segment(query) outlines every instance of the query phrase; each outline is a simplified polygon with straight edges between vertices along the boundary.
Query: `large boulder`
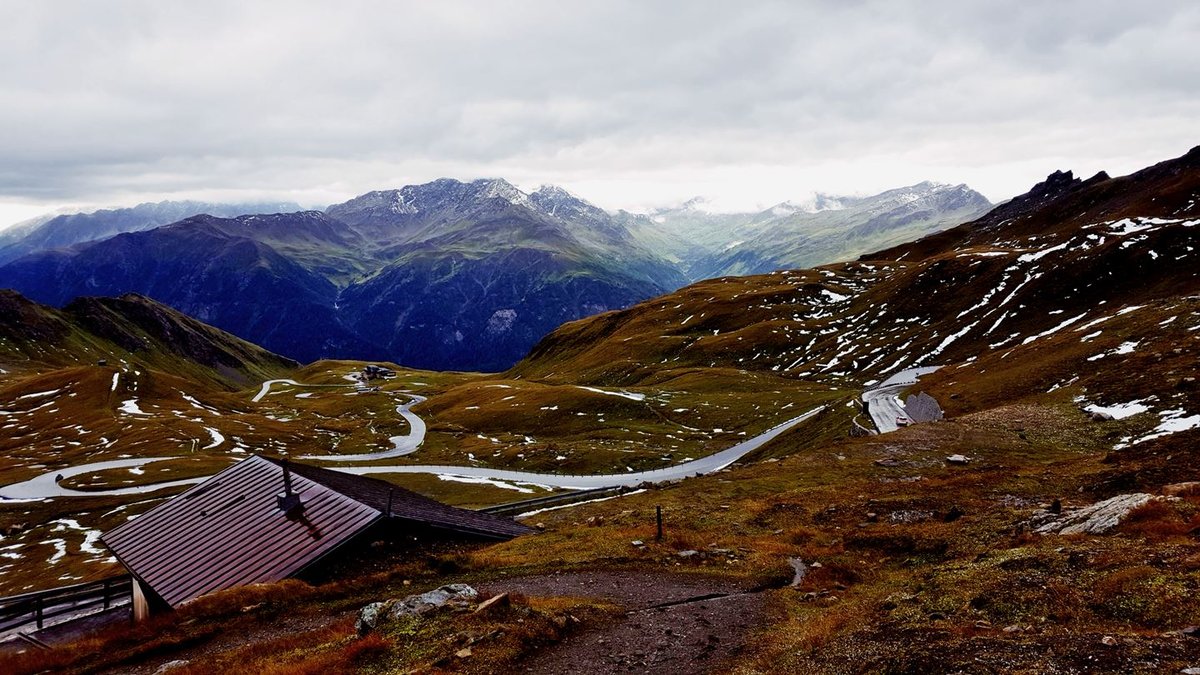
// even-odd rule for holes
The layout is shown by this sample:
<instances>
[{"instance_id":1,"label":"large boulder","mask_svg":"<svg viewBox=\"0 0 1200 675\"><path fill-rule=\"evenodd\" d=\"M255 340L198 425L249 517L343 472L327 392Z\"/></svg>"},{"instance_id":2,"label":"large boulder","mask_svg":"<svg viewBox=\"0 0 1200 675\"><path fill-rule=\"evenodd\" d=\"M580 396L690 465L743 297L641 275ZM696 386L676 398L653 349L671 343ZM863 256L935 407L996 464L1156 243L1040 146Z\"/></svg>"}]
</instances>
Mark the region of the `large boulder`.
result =
<instances>
[{"instance_id":1,"label":"large boulder","mask_svg":"<svg viewBox=\"0 0 1200 675\"><path fill-rule=\"evenodd\" d=\"M393 604L388 611L388 616L393 620L404 616L423 615L445 607L453 607L464 608L473 604L479 597L478 591L466 584L450 584L428 592L411 596Z\"/></svg>"},{"instance_id":2,"label":"large boulder","mask_svg":"<svg viewBox=\"0 0 1200 675\"><path fill-rule=\"evenodd\" d=\"M478 592L467 584L449 584L428 592L409 596L403 599L395 599L371 603L363 607L356 622L356 630L360 636L365 635L376 628L382 623L393 621L405 616L421 616L445 608L466 608L474 604L479 598Z\"/></svg>"}]
</instances>

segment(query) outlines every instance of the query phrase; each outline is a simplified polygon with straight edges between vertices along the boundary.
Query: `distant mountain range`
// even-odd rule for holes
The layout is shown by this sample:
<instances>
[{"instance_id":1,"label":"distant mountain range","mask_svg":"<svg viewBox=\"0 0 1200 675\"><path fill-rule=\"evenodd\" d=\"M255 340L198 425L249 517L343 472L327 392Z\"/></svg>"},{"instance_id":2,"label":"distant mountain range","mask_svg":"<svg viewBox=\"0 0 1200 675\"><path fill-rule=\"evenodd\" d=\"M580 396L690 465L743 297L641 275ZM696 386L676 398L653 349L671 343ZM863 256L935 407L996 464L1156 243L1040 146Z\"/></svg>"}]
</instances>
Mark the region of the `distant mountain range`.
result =
<instances>
[{"instance_id":1,"label":"distant mountain range","mask_svg":"<svg viewBox=\"0 0 1200 675\"><path fill-rule=\"evenodd\" d=\"M0 264L37 251L66 247L85 242L99 240L122 233L146 230L171 223L193 215L208 214L219 216L234 216L244 214L289 212L301 209L297 204L289 202L267 202L219 203L188 201L165 201L154 203L145 203L129 208L107 209L86 213L41 216L0 231Z\"/></svg>"},{"instance_id":2,"label":"distant mountain range","mask_svg":"<svg viewBox=\"0 0 1200 675\"><path fill-rule=\"evenodd\" d=\"M425 184L368 193L321 211L296 211L286 204L230 205L171 202L36 221L0 236L0 287L11 287L37 301L61 306L80 296L139 293L300 362L328 358L389 359L409 366L437 369L502 370L519 360L540 338L565 322L632 305L706 276L753 273L851 258L865 251L905 242L979 215L991 205L968 187L925 183L868 197L818 196L809 204L784 203L761 213L707 214L694 203L649 214L609 213L553 185L526 193L500 178L467 182L442 179Z\"/></svg>"},{"instance_id":3,"label":"distant mountain range","mask_svg":"<svg viewBox=\"0 0 1200 675\"><path fill-rule=\"evenodd\" d=\"M534 342L561 323L633 303L681 286L687 281L675 266L644 249L606 213L553 187L527 195L501 179L464 183L449 179L395 190L370 193L322 211L232 217L194 216L170 225L27 255L0 268L0 286L14 288L34 300L60 306L81 295L143 294L278 353L307 362L324 357L388 358L412 366L442 369L503 369L518 360Z\"/></svg>"},{"instance_id":4,"label":"distant mountain range","mask_svg":"<svg viewBox=\"0 0 1200 675\"><path fill-rule=\"evenodd\" d=\"M818 194L802 203L784 202L757 213L707 213L702 200L694 199L677 208L660 210L644 215L625 214L625 220L636 238L656 252L677 262L692 281L731 275L759 274L784 269L796 269L856 258L862 254L912 240L969 221L986 213L993 206L983 195L964 185L949 185L926 182L865 197Z\"/></svg>"}]
</instances>

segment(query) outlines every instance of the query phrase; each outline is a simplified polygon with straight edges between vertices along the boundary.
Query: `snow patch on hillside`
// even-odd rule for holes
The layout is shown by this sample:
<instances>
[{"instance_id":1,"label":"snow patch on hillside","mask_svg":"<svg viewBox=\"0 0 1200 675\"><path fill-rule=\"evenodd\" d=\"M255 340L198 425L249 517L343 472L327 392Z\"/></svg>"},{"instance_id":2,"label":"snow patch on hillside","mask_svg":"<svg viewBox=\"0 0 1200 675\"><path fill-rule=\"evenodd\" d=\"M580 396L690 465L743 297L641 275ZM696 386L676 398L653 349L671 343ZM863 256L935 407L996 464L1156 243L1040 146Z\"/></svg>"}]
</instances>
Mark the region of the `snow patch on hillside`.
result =
<instances>
[{"instance_id":1,"label":"snow patch on hillside","mask_svg":"<svg viewBox=\"0 0 1200 675\"><path fill-rule=\"evenodd\" d=\"M645 394L622 391L609 391L597 388L585 386L579 386L578 388L600 394L620 397L635 401L644 401L646 397Z\"/></svg>"},{"instance_id":2,"label":"snow patch on hillside","mask_svg":"<svg viewBox=\"0 0 1200 675\"><path fill-rule=\"evenodd\" d=\"M1117 420L1123 419L1148 411L1150 408L1143 402L1148 399L1137 399L1126 403L1122 403L1109 406L1104 406L1096 404L1089 404L1082 409L1091 413L1106 414Z\"/></svg>"},{"instance_id":3,"label":"snow patch on hillside","mask_svg":"<svg viewBox=\"0 0 1200 675\"><path fill-rule=\"evenodd\" d=\"M130 400L123 401L119 409L123 413L130 415L148 415L150 414L141 410L136 399L128 399Z\"/></svg>"},{"instance_id":4,"label":"snow patch on hillside","mask_svg":"<svg viewBox=\"0 0 1200 675\"><path fill-rule=\"evenodd\" d=\"M1113 447L1117 450L1170 435L1178 432L1196 429L1200 429L1200 414L1189 415L1184 409L1173 409L1160 412L1160 423L1148 434L1136 439L1129 437L1124 438Z\"/></svg>"}]
</instances>

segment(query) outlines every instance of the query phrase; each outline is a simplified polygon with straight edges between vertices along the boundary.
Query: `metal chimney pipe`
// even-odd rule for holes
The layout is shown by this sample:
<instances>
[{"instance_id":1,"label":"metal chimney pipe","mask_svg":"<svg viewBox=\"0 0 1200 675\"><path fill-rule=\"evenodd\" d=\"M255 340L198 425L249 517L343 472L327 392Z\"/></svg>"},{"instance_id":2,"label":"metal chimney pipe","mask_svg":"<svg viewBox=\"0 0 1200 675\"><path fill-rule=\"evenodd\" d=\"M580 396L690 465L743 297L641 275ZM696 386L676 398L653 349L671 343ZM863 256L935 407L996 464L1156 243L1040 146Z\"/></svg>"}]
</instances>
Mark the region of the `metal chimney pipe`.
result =
<instances>
[{"instance_id":1,"label":"metal chimney pipe","mask_svg":"<svg viewBox=\"0 0 1200 675\"><path fill-rule=\"evenodd\" d=\"M277 505L285 515L290 515L302 506L301 500L298 494L294 493L292 489L290 471L288 460L285 457L281 462L284 484L284 492L277 495Z\"/></svg>"},{"instance_id":2,"label":"metal chimney pipe","mask_svg":"<svg viewBox=\"0 0 1200 675\"><path fill-rule=\"evenodd\" d=\"M285 496L292 496L292 490L289 465L287 458L283 458L282 461L283 476L284 482L284 492Z\"/></svg>"}]
</instances>

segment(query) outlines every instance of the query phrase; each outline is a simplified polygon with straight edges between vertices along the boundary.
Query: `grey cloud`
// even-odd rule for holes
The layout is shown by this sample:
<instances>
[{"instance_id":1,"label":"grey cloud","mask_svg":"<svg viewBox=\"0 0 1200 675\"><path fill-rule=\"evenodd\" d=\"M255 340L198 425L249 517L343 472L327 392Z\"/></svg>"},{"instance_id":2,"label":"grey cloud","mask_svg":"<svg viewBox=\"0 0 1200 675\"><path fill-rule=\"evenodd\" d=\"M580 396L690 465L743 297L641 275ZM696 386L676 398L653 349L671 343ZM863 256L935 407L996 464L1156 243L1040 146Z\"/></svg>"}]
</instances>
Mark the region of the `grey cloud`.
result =
<instances>
[{"instance_id":1,"label":"grey cloud","mask_svg":"<svg viewBox=\"0 0 1200 675\"><path fill-rule=\"evenodd\" d=\"M775 166L784 172L863 162L861 190L929 178L911 172L967 170L993 198L1014 192L1062 162L1124 159L1131 167L1182 152L1195 143L1200 67L1192 52L1200 36L1200 12L1191 2L922 3L628 2L342 2L334 3L260 2L4 2L6 21L0 53L0 197L100 201L119 195L231 190L355 193L397 180L427 180L448 171L464 176L513 174L594 183L724 175L740 166ZM800 189L855 190L850 169L832 185L796 186ZM590 195L606 206L624 206L621 194ZM754 186L728 185L730 192L753 192Z\"/></svg>"}]
</instances>

